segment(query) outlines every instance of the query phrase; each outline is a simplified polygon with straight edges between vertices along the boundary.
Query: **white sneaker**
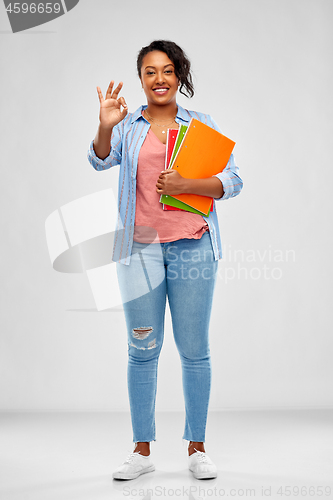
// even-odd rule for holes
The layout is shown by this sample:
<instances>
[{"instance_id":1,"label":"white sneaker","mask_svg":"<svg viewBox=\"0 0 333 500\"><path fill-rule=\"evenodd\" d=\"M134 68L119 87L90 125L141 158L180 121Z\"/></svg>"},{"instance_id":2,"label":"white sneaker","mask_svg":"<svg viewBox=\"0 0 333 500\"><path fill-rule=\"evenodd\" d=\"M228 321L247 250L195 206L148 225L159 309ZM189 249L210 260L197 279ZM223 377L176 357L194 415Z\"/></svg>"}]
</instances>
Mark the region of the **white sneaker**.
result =
<instances>
[{"instance_id":1,"label":"white sneaker","mask_svg":"<svg viewBox=\"0 0 333 500\"><path fill-rule=\"evenodd\" d=\"M189 469L193 474L196 479L200 479L217 478L217 468L205 452L201 452L196 449L196 452L189 456L188 460L189 464Z\"/></svg>"},{"instance_id":2,"label":"white sneaker","mask_svg":"<svg viewBox=\"0 0 333 500\"><path fill-rule=\"evenodd\" d=\"M155 467L152 462L150 456L144 456L139 453L141 452L134 452L129 454L124 463L115 470L112 476L115 479L126 479L128 480L136 478L142 474L154 471Z\"/></svg>"}]
</instances>

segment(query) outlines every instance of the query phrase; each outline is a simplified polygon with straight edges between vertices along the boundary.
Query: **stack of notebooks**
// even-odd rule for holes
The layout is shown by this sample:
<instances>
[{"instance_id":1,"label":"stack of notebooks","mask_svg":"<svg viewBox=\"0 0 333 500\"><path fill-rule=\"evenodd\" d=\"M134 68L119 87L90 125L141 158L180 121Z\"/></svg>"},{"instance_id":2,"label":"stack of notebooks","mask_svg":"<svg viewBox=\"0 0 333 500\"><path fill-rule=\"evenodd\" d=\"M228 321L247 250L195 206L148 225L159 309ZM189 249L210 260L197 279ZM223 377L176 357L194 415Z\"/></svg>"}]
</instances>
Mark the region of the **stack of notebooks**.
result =
<instances>
[{"instance_id":1,"label":"stack of notebooks","mask_svg":"<svg viewBox=\"0 0 333 500\"><path fill-rule=\"evenodd\" d=\"M172 129L168 129L165 164L165 169L171 168L177 170L183 177L195 179L212 177L223 170L227 164L235 144L236 143L215 130L196 119L192 118L188 127L182 124L178 130ZM194 194L180 194L178 195L161 195L160 200L163 205L163 210L183 210L199 214L208 217L213 208L213 198Z\"/></svg>"}]
</instances>

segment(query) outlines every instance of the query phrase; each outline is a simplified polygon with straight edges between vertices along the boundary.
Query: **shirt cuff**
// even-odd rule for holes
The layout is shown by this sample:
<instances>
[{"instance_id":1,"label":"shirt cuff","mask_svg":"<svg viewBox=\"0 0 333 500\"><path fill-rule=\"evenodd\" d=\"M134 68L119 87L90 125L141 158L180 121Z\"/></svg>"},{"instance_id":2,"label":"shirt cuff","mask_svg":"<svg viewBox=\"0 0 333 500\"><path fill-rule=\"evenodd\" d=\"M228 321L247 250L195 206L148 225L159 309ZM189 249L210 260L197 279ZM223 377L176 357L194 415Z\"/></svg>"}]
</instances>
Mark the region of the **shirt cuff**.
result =
<instances>
[{"instance_id":1,"label":"shirt cuff","mask_svg":"<svg viewBox=\"0 0 333 500\"><path fill-rule=\"evenodd\" d=\"M215 177L219 178L223 186L224 193L222 197L217 199L218 200L223 200L227 199L231 197L233 193L233 184L231 179L230 178L230 173L228 172L222 172L220 173L215 175Z\"/></svg>"},{"instance_id":2,"label":"shirt cuff","mask_svg":"<svg viewBox=\"0 0 333 500\"><path fill-rule=\"evenodd\" d=\"M109 155L103 160L96 155L93 145L93 140L92 140L89 148L88 155L88 159L89 161L96 170L104 170L110 167L113 156L111 148Z\"/></svg>"}]
</instances>

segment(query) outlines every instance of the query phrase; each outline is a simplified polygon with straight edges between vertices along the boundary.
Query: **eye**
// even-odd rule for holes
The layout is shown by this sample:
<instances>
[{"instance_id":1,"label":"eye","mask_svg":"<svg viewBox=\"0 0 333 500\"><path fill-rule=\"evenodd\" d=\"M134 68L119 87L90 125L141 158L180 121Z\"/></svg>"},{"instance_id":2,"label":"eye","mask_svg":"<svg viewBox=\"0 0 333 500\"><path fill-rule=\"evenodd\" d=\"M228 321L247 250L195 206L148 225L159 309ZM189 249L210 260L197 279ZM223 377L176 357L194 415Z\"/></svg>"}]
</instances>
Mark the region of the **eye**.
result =
<instances>
[{"instance_id":1,"label":"eye","mask_svg":"<svg viewBox=\"0 0 333 500\"><path fill-rule=\"evenodd\" d=\"M173 73L173 70L166 70L165 73Z\"/></svg>"},{"instance_id":2,"label":"eye","mask_svg":"<svg viewBox=\"0 0 333 500\"><path fill-rule=\"evenodd\" d=\"M152 71L147 71L146 75L147 73L147 75L151 75L155 73Z\"/></svg>"}]
</instances>

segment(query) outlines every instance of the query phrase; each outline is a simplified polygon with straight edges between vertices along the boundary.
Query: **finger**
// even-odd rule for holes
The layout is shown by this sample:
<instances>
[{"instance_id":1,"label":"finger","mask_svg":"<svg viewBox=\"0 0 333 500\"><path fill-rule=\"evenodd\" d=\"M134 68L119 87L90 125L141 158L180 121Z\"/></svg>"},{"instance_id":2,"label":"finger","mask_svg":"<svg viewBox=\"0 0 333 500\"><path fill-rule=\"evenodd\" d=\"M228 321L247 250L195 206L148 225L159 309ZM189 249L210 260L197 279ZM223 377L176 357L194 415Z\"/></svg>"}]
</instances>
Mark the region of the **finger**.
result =
<instances>
[{"instance_id":1,"label":"finger","mask_svg":"<svg viewBox=\"0 0 333 500\"><path fill-rule=\"evenodd\" d=\"M118 101L123 107L127 109L128 107L124 98L125 97L120 97L118 100Z\"/></svg>"},{"instance_id":2,"label":"finger","mask_svg":"<svg viewBox=\"0 0 333 500\"><path fill-rule=\"evenodd\" d=\"M118 95L123 85L123 82L120 82L113 92L113 95L112 93L111 98L116 99L118 98Z\"/></svg>"},{"instance_id":3,"label":"finger","mask_svg":"<svg viewBox=\"0 0 333 500\"><path fill-rule=\"evenodd\" d=\"M100 87L97 86L97 90L100 103L102 103L104 100Z\"/></svg>"},{"instance_id":4,"label":"finger","mask_svg":"<svg viewBox=\"0 0 333 500\"><path fill-rule=\"evenodd\" d=\"M112 88L113 90L114 81L112 80L109 85L106 93L106 99L107 99L111 98Z\"/></svg>"}]
</instances>

